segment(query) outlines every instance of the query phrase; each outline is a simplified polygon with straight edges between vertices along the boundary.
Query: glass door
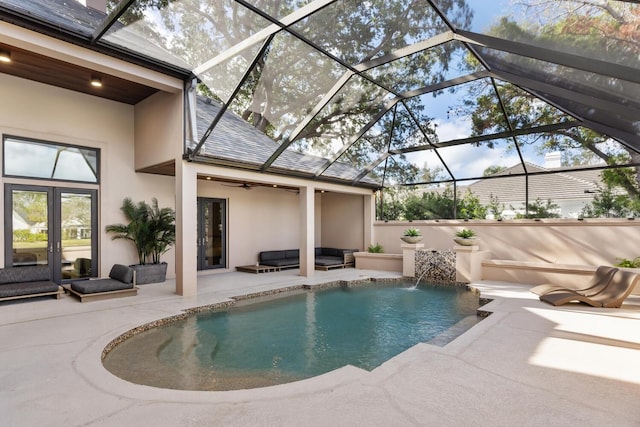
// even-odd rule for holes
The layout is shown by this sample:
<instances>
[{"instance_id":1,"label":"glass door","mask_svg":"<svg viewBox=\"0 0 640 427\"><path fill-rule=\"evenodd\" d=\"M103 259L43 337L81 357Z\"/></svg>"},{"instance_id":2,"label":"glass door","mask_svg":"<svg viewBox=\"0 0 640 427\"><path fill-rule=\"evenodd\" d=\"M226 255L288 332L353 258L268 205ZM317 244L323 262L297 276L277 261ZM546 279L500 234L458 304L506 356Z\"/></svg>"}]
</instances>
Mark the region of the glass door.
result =
<instances>
[{"instance_id":1,"label":"glass door","mask_svg":"<svg viewBox=\"0 0 640 427\"><path fill-rule=\"evenodd\" d=\"M226 200L222 199L206 198L198 198L198 270L221 268L226 268Z\"/></svg>"},{"instance_id":2,"label":"glass door","mask_svg":"<svg viewBox=\"0 0 640 427\"><path fill-rule=\"evenodd\" d=\"M53 248L49 233L49 225L52 221L52 213L48 208L51 198L50 189L45 187L32 187L8 185L5 194L6 199L5 208L5 239L7 243L5 247L5 266L51 265Z\"/></svg>"},{"instance_id":3,"label":"glass door","mask_svg":"<svg viewBox=\"0 0 640 427\"><path fill-rule=\"evenodd\" d=\"M59 236L56 242L56 254L60 258L55 260L61 279L79 279L97 276L97 240L93 238L97 216L96 211L96 191L64 189L56 189L54 200L56 204L55 211L59 213L60 220L55 222L60 225Z\"/></svg>"},{"instance_id":4,"label":"glass door","mask_svg":"<svg viewBox=\"0 0 640 427\"><path fill-rule=\"evenodd\" d=\"M97 268L97 240L94 236L97 223L97 190L71 189L52 187L42 187L6 184L5 192L5 266L48 265L51 270L51 276L58 284L63 281L96 276Z\"/></svg>"}]
</instances>

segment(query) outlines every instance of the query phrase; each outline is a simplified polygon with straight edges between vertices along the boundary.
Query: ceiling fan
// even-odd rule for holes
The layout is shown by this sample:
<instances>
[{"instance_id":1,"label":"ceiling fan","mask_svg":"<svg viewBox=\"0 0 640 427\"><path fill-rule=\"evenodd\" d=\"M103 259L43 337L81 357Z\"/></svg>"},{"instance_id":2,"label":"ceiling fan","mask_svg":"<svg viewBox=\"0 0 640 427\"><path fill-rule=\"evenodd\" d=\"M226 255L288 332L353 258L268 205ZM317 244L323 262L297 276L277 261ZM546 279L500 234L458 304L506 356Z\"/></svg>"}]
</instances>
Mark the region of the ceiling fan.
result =
<instances>
[{"instance_id":1,"label":"ceiling fan","mask_svg":"<svg viewBox=\"0 0 640 427\"><path fill-rule=\"evenodd\" d=\"M222 185L231 187L242 188L246 190L250 190L254 187L246 182L239 185L224 184L224 182Z\"/></svg>"}]
</instances>

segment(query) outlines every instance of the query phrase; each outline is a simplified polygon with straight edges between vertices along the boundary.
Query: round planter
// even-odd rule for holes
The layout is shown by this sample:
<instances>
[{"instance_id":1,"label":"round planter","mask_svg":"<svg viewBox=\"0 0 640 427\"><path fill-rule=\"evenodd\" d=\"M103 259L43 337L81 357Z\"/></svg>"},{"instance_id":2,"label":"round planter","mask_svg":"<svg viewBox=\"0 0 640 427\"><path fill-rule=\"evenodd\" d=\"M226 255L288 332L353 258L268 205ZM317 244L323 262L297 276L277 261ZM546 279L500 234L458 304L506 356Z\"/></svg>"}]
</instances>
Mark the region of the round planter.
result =
<instances>
[{"instance_id":1,"label":"round planter","mask_svg":"<svg viewBox=\"0 0 640 427\"><path fill-rule=\"evenodd\" d=\"M458 245L465 246L470 246L477 245L478 243L478 239L474 237L470 238L457 238L457 237L453 239Z\"/></svg>"},{"instance_id":2,"label":"round planter","mask_svg":"<svg viewBox=\"0 0 640 427\"><path fill-rule=\"evenodd\" d=\"M402 236L401 239L402 240L406 243L414 244L419 242L422 241L423 237L424 236Z\"/></svg>"}]
</instances>

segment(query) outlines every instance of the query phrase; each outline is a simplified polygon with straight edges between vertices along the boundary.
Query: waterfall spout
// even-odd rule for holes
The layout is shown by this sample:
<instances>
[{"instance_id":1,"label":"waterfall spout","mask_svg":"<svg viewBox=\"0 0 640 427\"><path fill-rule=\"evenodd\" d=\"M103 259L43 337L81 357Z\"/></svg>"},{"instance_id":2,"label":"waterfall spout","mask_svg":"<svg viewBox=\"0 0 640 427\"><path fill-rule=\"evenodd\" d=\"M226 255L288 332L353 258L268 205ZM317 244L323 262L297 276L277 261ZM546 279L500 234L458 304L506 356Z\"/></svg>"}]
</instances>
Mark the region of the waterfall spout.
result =
<instances>
[{"instance_id":1,"label":"waterfall spout","mask_svg":"<svg viewBox=\"0 0 640 427\"><path fill-rule=\"evenodd\" d=\"M422 280L429 270L427 269L421 274L416 282L410 289L416 289L420 281L421 280Z\"/></svg>"}]
</instances>

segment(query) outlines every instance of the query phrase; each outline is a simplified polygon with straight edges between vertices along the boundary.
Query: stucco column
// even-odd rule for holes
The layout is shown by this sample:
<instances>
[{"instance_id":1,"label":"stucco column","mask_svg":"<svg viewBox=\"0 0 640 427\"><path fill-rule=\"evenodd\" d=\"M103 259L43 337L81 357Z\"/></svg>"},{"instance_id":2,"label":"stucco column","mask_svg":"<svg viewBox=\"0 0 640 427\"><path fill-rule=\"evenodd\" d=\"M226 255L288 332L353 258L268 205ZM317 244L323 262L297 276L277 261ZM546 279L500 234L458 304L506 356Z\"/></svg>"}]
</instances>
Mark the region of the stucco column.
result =
<instances>
[{"instance_id":1,"label":"stucco column","mask_svg":"<svg viewBox=\"0 0 640 427\"><path fill-rule=\"evenodd\" d=\"M312 277L315 273L315 186L300 187L299 199L300 207L300 275L306 277Z\"/></svg>"},{"instance_id":2,"label":"stucco column","mask_svg":"<svg viewBox=\"0 0 640 427\"><path fill-rule=\"evenodd\" d=\"M176 189L176 253L175 257L176 267L176 294L183 296L191 296L197 294L197 173L194 165L179 158L176 162L176 177L175 181Z\"/></svg>"},{"instance_id":3,"label":"stucco column","mask_svg":"<svg viewBox=\"0 0 640 427\"><path fill-rule=\"evenodd\" d=\"M482 272L482 260L490 256L490 251L480 251L478 245L470 246L464 246L454 245L454 250L456 254L456 281L466 283L481 280Z\"/></svg>"},{"instance_id":4,"label":"stucco column","mask_svg":"<svg viewBox=\"0 0 640 427\"><path fill-rule=\"evenodd\" d=\"M403 257L403 276L408 277L415 277L415 265L416 251L424 248L424 244L411 244L403 243L401 245Z\"/></svg>"},{"instance_id":5,"label":"stucco column","mask_svg":"<svg viewBox=\"0 0 640 427\"><path fill-rule=\"evenodd\" d=\"M363 196L364 200L363 218L364 234L364 239L363 246L360 250L366 251L369 246L374 244L375 237L374 234L375 208L375 194Z\"/></svg>"}]
</instances>

